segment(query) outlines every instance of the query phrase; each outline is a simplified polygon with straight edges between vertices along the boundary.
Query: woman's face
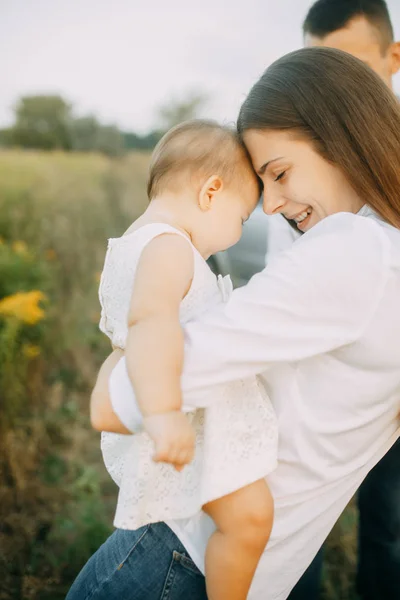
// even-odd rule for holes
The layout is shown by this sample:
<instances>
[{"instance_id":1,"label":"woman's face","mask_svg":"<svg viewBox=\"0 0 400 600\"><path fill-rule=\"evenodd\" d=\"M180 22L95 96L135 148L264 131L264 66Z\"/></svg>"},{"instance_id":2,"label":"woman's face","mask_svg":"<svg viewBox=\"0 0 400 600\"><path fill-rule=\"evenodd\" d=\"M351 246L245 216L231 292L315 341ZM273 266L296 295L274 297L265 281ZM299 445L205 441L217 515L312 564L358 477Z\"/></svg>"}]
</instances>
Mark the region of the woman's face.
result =
<instances>
[{"instance_id":1,"label":"woman's face","mask_svg":"<svg viewBox=\"0 0 400 600\"><path fill-rule=\"evenodd\" d=\"M299 230L304 232L329 215L340 212L358 212L364 203L359 198L340 170L320 156L314 149L310 142L296 138L290 132L269 130L249 130L244 133L244 141L250 154L254 168L264 185L264 212L269 215L281 213L288 219L295 221Z\"/></svg>"}]
</instances>

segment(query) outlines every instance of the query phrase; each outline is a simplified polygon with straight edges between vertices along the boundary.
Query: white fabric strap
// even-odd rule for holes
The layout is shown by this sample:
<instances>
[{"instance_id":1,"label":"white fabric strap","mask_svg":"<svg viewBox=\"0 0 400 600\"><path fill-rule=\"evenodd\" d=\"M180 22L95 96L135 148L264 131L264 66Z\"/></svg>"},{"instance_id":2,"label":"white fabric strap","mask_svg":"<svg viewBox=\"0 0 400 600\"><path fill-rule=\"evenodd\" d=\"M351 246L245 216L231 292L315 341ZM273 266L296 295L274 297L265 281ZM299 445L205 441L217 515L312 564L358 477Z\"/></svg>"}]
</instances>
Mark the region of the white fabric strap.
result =
<instances>
[{"instance_id":1,"label":"white fabric strap","mask_svg":"<svg viewBox=\"0 0 400 600\"><path fill-rule=\"evenodd\" d=\"M127 372L125 356L117 364L113 370L109 379L109 391L111 404L115 413L126 428L133 433L137 433L143 430L143 417L135 400L132 386Z\"/></svg>"}]
</instances>

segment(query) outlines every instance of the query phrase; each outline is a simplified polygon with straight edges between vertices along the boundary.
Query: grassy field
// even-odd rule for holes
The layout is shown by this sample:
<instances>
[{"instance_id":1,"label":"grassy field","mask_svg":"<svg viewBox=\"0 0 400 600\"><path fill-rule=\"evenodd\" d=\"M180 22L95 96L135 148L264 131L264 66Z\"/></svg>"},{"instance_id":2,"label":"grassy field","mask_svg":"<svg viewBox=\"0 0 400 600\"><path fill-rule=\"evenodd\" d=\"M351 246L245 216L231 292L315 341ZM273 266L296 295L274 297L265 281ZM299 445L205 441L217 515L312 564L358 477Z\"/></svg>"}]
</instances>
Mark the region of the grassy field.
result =
<instances>
[{"instance_id":1,"label":"grassy field","mask_svg":"<svg viewBox=\"0 0 400 600\"><path fill-rule=\"evenodd\" d=\"M98 435L91 431L88 422L88 397L98 366L109 350L109 343L98 331L99 311L97 289L107 238L121 234L145 206L146 155L136 154L115 160L96 155L0 151L0 388L1 392L0 451L0 600L62 600L77 571L110 532L116 491L105 472L100 456ZM323 600L354 600L355 540L356 509L349 507L330 537L324 575Z\"/></svg>"}]
</instances>

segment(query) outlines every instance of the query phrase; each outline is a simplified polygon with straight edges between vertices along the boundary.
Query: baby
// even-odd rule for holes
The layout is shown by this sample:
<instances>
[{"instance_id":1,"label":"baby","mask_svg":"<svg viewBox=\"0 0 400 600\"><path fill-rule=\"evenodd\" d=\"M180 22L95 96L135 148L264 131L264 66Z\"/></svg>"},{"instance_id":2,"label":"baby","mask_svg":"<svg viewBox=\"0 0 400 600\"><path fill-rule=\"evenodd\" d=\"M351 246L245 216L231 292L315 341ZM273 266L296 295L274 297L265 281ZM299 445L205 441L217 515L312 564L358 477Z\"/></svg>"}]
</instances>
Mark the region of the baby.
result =
<instances>
[{"instance_id":1,"label":"baby","mask_svg":"<svg viewBox=\"0 0 400 600\"><path fill-rule=\"evenodd\" d=\"M245 600L258 563L270 535L273 517L273 501L264 477L277 466L277 425L272 407L256 377L218 387L196 406L185 406L180 387L184 344L181 325L228 298L231 291L230 279L215 278L205 261L210 255L228 248L240 240L243 225L257 205L260 193L258 182L246 152L233 130L208 121L191 121L175 127L162 138L152 156L148 185L149 207L121 238L110 239L99 290L102 312L100 328L110 339L116 351L103 364L92 397L92 403L97 405L127 396L136 410L136 422L125 422L127 433L136 432L134 436L102 433L102 449L107 468L120 488L114 524L121 529L135 529L147 523L192 517L202 509L214 520L217 529L210 539L205 558L206 583L209 600Z\"/></svg>"}]
</instances>

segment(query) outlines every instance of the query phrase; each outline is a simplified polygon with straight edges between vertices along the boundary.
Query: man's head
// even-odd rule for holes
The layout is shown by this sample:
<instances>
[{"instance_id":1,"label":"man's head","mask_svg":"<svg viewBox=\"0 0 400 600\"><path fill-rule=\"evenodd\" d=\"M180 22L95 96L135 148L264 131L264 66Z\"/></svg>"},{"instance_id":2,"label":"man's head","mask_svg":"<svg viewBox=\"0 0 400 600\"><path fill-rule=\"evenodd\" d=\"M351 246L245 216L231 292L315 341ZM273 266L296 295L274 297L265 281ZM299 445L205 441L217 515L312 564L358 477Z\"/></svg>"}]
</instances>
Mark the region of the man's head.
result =
<instances>
[{"instance_id":1,"label":"man's head","mask_svg":"<svg viewBox=\"0 0 400 600\"><path fill-rule=\"evenodd\" d=\"M367 64L392 88L392 77L400 68L400 43L394 41L393 29L385 0L317 0L310 9L303 24L304 41L306 46L322 46L334 48L347 52L358 58Z\"/></svg>"}]
</instances>

